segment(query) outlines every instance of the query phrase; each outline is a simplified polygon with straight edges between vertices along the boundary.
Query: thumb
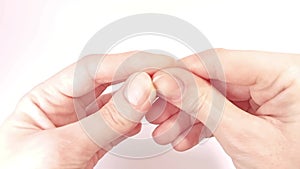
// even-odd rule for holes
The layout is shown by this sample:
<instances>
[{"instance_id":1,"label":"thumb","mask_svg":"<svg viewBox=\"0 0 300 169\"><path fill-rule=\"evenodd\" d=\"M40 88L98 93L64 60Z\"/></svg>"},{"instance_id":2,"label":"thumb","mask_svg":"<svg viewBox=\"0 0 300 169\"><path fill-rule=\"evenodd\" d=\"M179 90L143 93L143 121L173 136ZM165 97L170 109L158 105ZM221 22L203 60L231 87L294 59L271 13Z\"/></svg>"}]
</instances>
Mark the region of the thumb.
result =
<instances>
[{"instance_id":1,"label":"thumb","mask_svg":"<svg viewBox=\"0 0 300 169\"><path fill-rule=\"evenodd\" d=\"M156 97L156 91L153 86L151 77L147 73L141 72L143 73L136 73L130 76L121 88L112 97L99 111L72 124L61 127L60 132L63 133L67 133L69 140L76 142L77 146L82 147L83 151L90 151L92 154L96 152L101 148L107 151L111 149L115 144L124 139L128 133L132 133L131 131L139 128L138 125L145 114L150 108L152 103Z\"/></svg>"},{"instance_id":2,"label":"thumb","mask_svg":"<svg viewBox=\"0 0 300 169\"><path fill-rule=\"evenodd\" d=\"M247 133L253 133L257 130L259 125L255 125L260 119L238 108L229 101L206 81L198 77L186 70L179 68L168 68L153 75L153 81L154 85L157 89L158 95L170 103L176 106L185 112L195 117L205 125L221 143L223 145L228 145L225 147L234 143L233 139L237 138L241 139ZM239 136L237 137L231 137L233 136Z\"/></svg>"}]
</instances>

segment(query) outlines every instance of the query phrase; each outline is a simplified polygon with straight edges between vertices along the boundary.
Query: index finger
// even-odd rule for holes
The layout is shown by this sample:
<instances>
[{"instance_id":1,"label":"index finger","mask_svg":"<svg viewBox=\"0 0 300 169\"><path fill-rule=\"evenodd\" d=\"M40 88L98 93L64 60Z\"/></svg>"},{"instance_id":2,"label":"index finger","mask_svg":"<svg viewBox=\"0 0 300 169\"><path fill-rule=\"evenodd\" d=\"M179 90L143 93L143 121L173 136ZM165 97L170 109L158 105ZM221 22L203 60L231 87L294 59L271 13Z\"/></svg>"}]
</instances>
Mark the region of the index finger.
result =
<instances>
[{"instance_id":1,"label":"index finger","mask_svg":"<svg viewBox=\"0 0 300 169\"><path fill-rule=\"evenodd\" d=\"M43 88L51 88L52 91L56 91L62 95L69 97L79 97L84 95L95 89L97 87L103 84L119 82L124 80L128 78L130 74L140 71L147 71L148 73L152 73L157 70L175 65L175 60L169 56L149 53L145 52L134 51L130 52L116 54L104 55L91 55L87 56L75 63L66 68L48 80L47 82L43 83Z\"/></svg>"},{"instance_id":2,"label":"index finger","mask_svg":"<svg viewBox=\"0 0 300 169\"><path fill-rule=\"evenodd\" d=\"M269 80L271 75L275 75L279 72L288 67L292 64L289 58L294 55L288 54L267 52L255 51L240 51L236 50L216 49L211 49L206 51L196 54L191 55L186 57L181 60L184 64L187 69L197 75L203 78L208 79L220 80L222 81L226 80L226 84L227 83L238 85L246 85L246 86L255 84L258 80L265 79L266 76ZM225 79L220 79L210 76L217 71L223 71ZM212 62L212 57L216 57L220 63L221 67L215 67L216 63Z\"/></svg>"}]
</instances>

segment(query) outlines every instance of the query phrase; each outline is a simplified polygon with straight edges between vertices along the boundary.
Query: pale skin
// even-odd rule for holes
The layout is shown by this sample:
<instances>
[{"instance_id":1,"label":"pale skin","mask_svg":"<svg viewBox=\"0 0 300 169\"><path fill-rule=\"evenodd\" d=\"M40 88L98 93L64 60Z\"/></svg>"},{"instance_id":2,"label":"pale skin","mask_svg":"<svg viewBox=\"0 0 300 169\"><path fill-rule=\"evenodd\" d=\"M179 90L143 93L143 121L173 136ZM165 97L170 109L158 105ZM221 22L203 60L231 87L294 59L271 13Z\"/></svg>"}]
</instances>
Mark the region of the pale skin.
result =
<instances>
[{"instance_id":1,"label":"pale skin","mask_svg":"<svg viewBox=\"0 0 300 169\"><path fill-rule=\"evenodd\" d=\"M239 169L271 169L275 168L292 169L296 169L300 167L299 155L300 155L300 112L299 108L300 104L300 55L249 51L233 51L221 49L216 49L225 74L227 87L226 92L226 99L223 114L213 135L220 143L224 149L232 159L235 165ZM207 81L211 80L202 63L195 54L187 57L182 60L185 64L187 70L179 68L171 68L158 72L154 76L154 84L157 88L158 94L170 103L161 115L151 122L159 125L153 134L157 142L165 144L172 143L175 149L179 151L184 151L198 144L201 134L201 130L206 123L209 111L214 105L211 105L212 99L212 91L216 89ZM182 131L173 130L172 125L179 125L183 126L185 124L175 124L174 116L178 116L179 107L185 107L180 104L183 100L188 100L189 106L184 108L186 113L193 113L198 122L194 123L189 133L182 139ZM179 100L176 98L180 92L180 88L177 81L188 75L192 75L196 84L198 93L200 94L198 98L191 98L186 94L191 87L192 82L186 81L182 81L181 86L181 91L184 91ZM202 57L210 57L211 52L207 51L199 54ZM220 97L224 96L219 93Z\"/></svg>"},{"instance_id":2,"label":"pale skin","mask_svg":"<svg viewBox=\"0 0 300 169\"><path fill-rule=\"evenodd\" d=\"M131 83L143 90L140 96L126 87L127 81L121 91L127 93L127 102L138 112L142 114L150 111L146 116L152 123L159 124L153 135L155 140L161 144L172 143L175 150L184 151L198 144L202 129L206 124L206 119L211 106L211 92L217 90L208 82L210 78L198 57L189 56L181 60L185 65L185 69L178 67L174 60L159 56L152 62L154 54L142 53L149 63L138 67L130 64L125 67L128 71L114 79L116 68L125 60L137 52L130 52L113 55L104 60L106 67L97 68L94 59L102 56L92 55L79 61L83 66L82 83L78 84L80 90L74 94L73 87L74 72L76 64L70 66L40 85L36 87L21 100L12 116L0 128L0 168L93 168L97 161L103 157L110 148L129 136L137 134L142 126L136 121L131 121L120 115L111 99L111 94L100 95L109 84L126 80L130 75ZM298 160L300 153L300 135L298 131L300 124L300 113L298 109L300 102L300 82L299 77L300 55L272 53L249 51L233 51L221 49L215 49L218 55L225 74L227 87L225 106L222 118L213 134L233 160L236 167L240 169L299 168L300 164ZM100 114L111 127L121 135L107 143L107 147L97 145L86 133L78 121L73 103L74 99L79 100L87 114ZM187 75L192 76L199 94L199 98L192 98L187 95L179 95L178 83L173 80ZM187 115L195 115L196 123L189 124L181 120L179 125L193 126L187 135L183 135L184 130L180 131L173 131L171 126L177 123L176 118L182 107ZM168 105L164 112L154 118L155 114L153 110L164 99L168 101ZM90 96L91 92L98 97L96 101L99 106L97 110L89 108L93 101ZM162 99L158 100L151 108L154 89ZM181 89L191 89L189 81L183 81ZM193 103L189 109L179 104L183 101ZM210 50L199 54L202 57L210 57ZM148 73L138 73L132 78L131 74L146 70ZM160 71L146 69L154 67L161 69ZM97 69L96 75L88 71ZM219 97L224 97L221 93ZM117 118L111 119L112 116ZM132 97L130 93L134 93Z\"/></svg>"},{"instance_id":3,"label":"pale skin","mask_svg":"<svg viewBox=\"0 0 300 169\"><path fill-rule=\"evenodd\" d=\"M53 169L79 169L83 168L88 169L92 169L108 150L129 136L135 135L140 131L141 127L140 123L136 121L131 121L128 117L124 117L116 108L115 102L111 98L111 94L100 95L109 84L122 81L130 76L131 78L130 82L134 89L139 88L140 92L138 96L130 87L128 83L121 89L114 94L123 90L128 99L122 100L133 107L134 113L142 115L150 108L152 102L154 89L150 76L146 73L138 73L132 78L131 74L154 67L158 69L174 65L175 61L169 57L140 52L129 52L105 56L99 55L94 55L88 56L73 64L63 70L45 82L36 87L20 100L15 111L0 128L0 168L13 169L19 168L28 169L38 168ZM74 105L75 100L79 102L81 113L96 115L101 115L103 121L107 123L119 137L111 138L108 139L106 135L100 135L108 130L103 131L99 130L100 137L110 141L105 143L106 145L98 145L88 136L78 119ZM146 64L132 67L131 62L135 62L135 58L139 58L141 54ZM76 93L73 89L73 82L75 78L79 78ZM122 65L127 71L116 74L117 68ZM95 99L93 95L97 97L96 101L97 107L89 106L94 104ZM74 77L75 70L79 70L78 76ZM155 71L148 69L149 75ZM102 65L98 67L99 57ZM124 64L125 60L130 61ZM153 60L158 60L158 62L153 62Z\"/></svg>"}]
</instances>

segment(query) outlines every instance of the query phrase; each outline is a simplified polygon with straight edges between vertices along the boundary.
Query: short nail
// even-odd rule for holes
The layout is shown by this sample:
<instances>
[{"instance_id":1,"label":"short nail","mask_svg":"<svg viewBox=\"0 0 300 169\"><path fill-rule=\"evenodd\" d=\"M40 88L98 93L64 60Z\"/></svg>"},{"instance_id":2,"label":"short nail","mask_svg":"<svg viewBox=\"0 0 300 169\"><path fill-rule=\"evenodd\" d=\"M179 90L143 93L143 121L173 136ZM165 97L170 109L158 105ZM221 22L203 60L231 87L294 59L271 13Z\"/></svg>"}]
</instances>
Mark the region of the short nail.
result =
<instances>
[{"instance_id":1,"label":"short nail","mask_svg":"<svg viewBox=\"0 0 300 169\"><path fill-rule=\"evenodd\" d=\"M149 101L150 101L151 104L155 99L156 97L156 92L152 84L152 81L150 77L147 73L141 72L142 73L138 73L131 79L130 79L125 89L125 96L130 103L135 106L142 105L146 102Z\"/></svg>"},{"instance_id":2,"label":"short nail","mask_svg":"<svg viewBox=\"0 0 300 169\"><path fill-rule=\"evenodd\" d=\"M183 82L179 79L169 74L165 73L164 74L160 74L156 76L154 76L153 81L157 90L160 94L165 95L170 99L176 102L181 100L182 95L184 88ZM170 85L171 85L174 84L176 85L176 88L173 87L175 86L170 87L174 90L170 91L170 89L165 90L167 86L168 89ZM164 83L163 91L161 90L161 86L157 86L155 85L160 85L161 82ZM168 91L167 93L163 93L166 91Z\"/></svg>"},{"instance_id":3,"label":"short nail","mask_svg":"<svg viewBox=\"0 0 300 169\"><path fill-rule=\"evenodd\" d=\"M158 80L163 78L164 75L163 74L159 74L159 75L154 76L153 81L153 83L157 82Z\"/></svg>"}]
</instances>

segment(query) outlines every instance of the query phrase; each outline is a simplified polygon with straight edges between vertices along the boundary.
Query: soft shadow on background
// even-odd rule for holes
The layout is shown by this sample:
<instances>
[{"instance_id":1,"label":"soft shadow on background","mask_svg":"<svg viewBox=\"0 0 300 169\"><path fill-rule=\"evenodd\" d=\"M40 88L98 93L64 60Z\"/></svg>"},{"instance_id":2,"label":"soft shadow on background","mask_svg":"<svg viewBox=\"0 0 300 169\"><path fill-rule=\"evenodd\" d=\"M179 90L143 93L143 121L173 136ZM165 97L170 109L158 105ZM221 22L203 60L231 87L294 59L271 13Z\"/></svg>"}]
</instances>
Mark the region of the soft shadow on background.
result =
<instances>
[{"instance_id":1,"label":"soft shadow on background","mask_svg":"<svg viewBox=\"0 0 300 169\"><path fill-rule=\"evenodd\" d=\"M178 1L168 0L164 1L158 0L141 1L135 0L86 1L82 0L46 0L42 1L30 0L25 1L17 0L0 0L0 104L0 123L13 111L18 100L33 87L78 59L80 52L89 39L100 29L106 25L125 16L147 12L162 13L176 16L189 22L198 28L206 36L213 46L232 49L246 49L293 53L300 53L300 24L299 19L300 13L298 1L289 0L283 1L268 1L254 0L250 1L228 0L192 0ZM186 152L180 153L172 151L154 158L136 160L117 157L109 154L102 159L96 168L113 169L125 168L138 169L142 168L147 169L169 168L176 169L188 168L193 169L234 169L233 165L230 159L225 153L215 139L210 139L209 141ZM138 50L143 49L148 43L140 43L133 46L127 46L119 51ZM170 52L184 57L187 53L180 51L177 47L169 46ZM154 43L159 46L168 45L155 41Z\"/></svg>"},{"instance_id":2,"label":"soft shadow on background","mask_svg":"<svg viewBox=\"0 0 300 169\"><path fill-rule=\"evenodd\" d=\"M226 155L222 153L222 148L220 147L215 139L210 139L203 144L199 145L188 151L181 153L175 152L177 151L172 150L165 154L156 157L145 159L127 159L118 157L114 155L109 154L102 159L95 168L98 169L104 168L107 169L118 169L122 168L139 169L143 168L144 169L172 168L173 169L200 169L198 168L205 169L229 169L234 168L230 161L229 157L226 158ZM134 147L137 148L143 148L141 147Z\"/></svg>"}]
</instances>

